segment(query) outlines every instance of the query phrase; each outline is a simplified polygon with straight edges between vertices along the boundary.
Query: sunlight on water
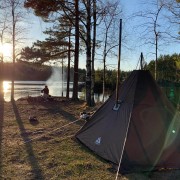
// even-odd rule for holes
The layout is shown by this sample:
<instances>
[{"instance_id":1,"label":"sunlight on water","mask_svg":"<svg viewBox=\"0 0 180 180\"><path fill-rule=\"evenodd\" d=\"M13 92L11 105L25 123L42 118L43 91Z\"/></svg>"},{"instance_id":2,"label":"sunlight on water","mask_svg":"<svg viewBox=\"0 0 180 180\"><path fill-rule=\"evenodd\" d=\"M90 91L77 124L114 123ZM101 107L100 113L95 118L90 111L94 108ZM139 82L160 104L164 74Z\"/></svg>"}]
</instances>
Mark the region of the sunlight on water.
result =
<instances>
[{"instance_id":1,"label":"sunlight on water","mask_svg":"<svg viewBox=\"0 0 180 180\"><path fill-rule=\"evenodd\" d=\"M64 98L66 95L66 89L67 83L66 85L65 81L62 87L62 82L55 81L52 83L45 81L15 81L14 84L14 99L17 100L17 99L26 97L31 96L33 97L42 95L41 91L44 87L45 84L47 84L49 88L50 94L50 95L60 97L61 97L63 93ZM4 100L8 102L11 98L11 81L3 81L3 88L4 96ZM102 95L96 94L94 95L95 101L96 102L98 102L102 100ZM78 92L78 97L81 99L85 100L85 96L84 92ZM72 90L73 84L74 83L70 82L70 90L69 95L71 99L72 96ZM105 96L105 100L108 99L109 95Z\"/></svg>"},{"instance_id":2,"label":"sunlight on water","mask_svg":"<svg viewBox=\"0 0 180 180\"><path fill-rule=\"evenodd\" d=\"M3 92L6 93L7 93L10 88L10 85L8 81L3 81Z\"/></svg>"}]
</instances>

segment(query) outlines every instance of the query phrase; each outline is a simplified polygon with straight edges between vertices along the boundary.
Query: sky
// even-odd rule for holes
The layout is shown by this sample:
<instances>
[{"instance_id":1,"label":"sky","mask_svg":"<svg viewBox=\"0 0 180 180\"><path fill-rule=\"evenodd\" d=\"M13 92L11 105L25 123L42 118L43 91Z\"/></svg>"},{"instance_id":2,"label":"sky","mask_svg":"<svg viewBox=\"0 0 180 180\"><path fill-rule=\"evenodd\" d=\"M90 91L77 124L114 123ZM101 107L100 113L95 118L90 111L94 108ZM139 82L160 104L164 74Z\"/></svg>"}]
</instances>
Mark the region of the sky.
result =
<instances>
[{"instance_id":1,"label":"sky","mask_svg":"<svg viewBox=\"0 0 180 180\"><path fill-rule=\"evenodd\" d=\"M144 0L120 0L123 12L122 19L123 23L122 32L122 36L125 36L125 42L122 43L121 54L121 69L124 70L133 70L137 68L137 65L140 57L140 53L143 52L144 58L147 63L148 63L153 59L155 59L155 55L152 53L156 50L155 49L154 47L150 47L142 43L143 38L140 33L143 29L139 27L142 23L142 19L134 18L135 19L129 18L132 14L150 7L150 5L146 4L147 5L143 5ZM46 37L43 33L43 32L49 25L43 22L40 18L30 14L31 23L29 25L29 30L28 37L29 37L27 41L29 45L30 45L37 40L42 40ZM162 54L166 55L167 54L180 53L180 43L174 43L172 44L168 44L161 46L159 50L158 51L158 55ZM110 68L117 68L118 58L116 57L112 58L107 59L107 67ZM80 62L79 64L80 68L86 68L85 63L85 59L86 59L85 55L81 55L80 58ZM102 61L97 60L95 63L95 68L103 68L103 66ZM138 27L135 31L134 26ZM173 30L178 31L178 28ZM118 56L118 51L117 54Z\"/></svg>"}]
</instances>

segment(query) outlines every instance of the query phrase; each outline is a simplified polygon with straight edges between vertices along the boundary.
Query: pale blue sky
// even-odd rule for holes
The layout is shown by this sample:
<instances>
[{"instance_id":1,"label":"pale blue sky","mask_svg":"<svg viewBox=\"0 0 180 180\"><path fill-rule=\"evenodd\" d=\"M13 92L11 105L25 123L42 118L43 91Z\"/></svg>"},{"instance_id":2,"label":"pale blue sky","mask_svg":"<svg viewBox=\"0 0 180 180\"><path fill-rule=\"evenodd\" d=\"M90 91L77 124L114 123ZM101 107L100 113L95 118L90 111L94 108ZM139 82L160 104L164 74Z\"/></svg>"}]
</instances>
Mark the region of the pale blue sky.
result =
<instances>
[{"instance_id":1,"label":"pale blue sky","mask_svg":"<svg viewBox=\"0 0 180 180\"><path fill-rule=\"evenodd\" d=\"M151 4L148 3L153 1L137 0L120 0L123 5L123 10L125 18L124 21L124 30L128 35L127 42L131 50L128 51L126 48L122 48L122 59L121 68L124 69L129 69L131 70L136 68L140 55L142 51L146 62L150 62L150 60L155 59L155 54L153 54L155 51L155 47L150 47L146 45L141 45L143 42L143 35L141 39L141 35L142 28L138 28L137 30L134 30L134 26L137 27L141 25L142 23L142 18L126 19L129 17L134 13L141 11L145 11L146 13L149 8L152 11L154 11L155 6L149 5ZM159 42L160 46L158 52L158 56L161 54L167 54L180 53L180 43L175 43L171 40L172 44L162 44L161 41ZM174 27L173 31L176 33L180 30L180 26L178 27ZM160 17L159 23L164 22L165 24L164 15L163 17ZM154 0L158 3L158 0Z\"/></svg>"},{"instance_id":2,"label":"pale blue sky","mask_svg":"<svg viewBox=\"0 0 180 180\"><path fill-rule=\"evenodd\" d=\"M126 37L125 41L123 44L121 52L122 52L121 61L121 69L124 70L132 70L136 68L140 55L141 52L143 52L145 60L145 61L149 62L150 60L155 59L155 55L151 54L156 50L152 47L151 48L146 45L141 46L143 38L139 32L143 29L139 28L135 30L134 26L139 27L142 23L142 19L135 18L135 19L129 18L132 14L137 12L141 10L143 11L144 9L152 7L148 4L148 0L146 4L147 5L143 5L144 0L120 0L121 4L122 4L123 14L123 26L122 35ZM45 36L42 32L49 26L47 24L43 23L41 19L32 15L30 15L31 22L30 25L30 30L28 35L29 39L29 44L31 44L31 42L35 42L37 40L42 40L46 37ZM168 45L162 46L158 52L158 55L163 54L165 54L180 53L180 43L173 43ZM112 64L115 69L117 66L117 58L109 59L107 59L107 64ZM85 56L80 56L80 67L85 68ZM102 62L97 60L96 63L96 67L102 68ZM174 29L174 30L178 32L178 28L176 29ZM111 67L110 65L109 68Z\"/></svg>"}]
</instances>

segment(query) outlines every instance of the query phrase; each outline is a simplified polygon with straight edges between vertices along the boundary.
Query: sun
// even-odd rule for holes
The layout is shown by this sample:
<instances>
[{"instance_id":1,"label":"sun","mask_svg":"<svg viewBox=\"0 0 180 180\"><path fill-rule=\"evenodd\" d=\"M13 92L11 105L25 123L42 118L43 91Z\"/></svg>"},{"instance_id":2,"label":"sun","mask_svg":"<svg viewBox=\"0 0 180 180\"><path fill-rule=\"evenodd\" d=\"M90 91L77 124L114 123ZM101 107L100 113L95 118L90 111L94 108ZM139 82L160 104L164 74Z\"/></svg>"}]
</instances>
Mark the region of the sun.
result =
<instances>
[{"instance_id":1,"label":"sun","mask_svg":"<svg viewBox=\"0 0 180 180\"><path fill-rule=\"evenodd\" d=\"M0 44L0 55L2 56L3 54L3 57L11 57L12 53L12 48L11 44L7 43L3 43L5 44Z\"/></svg>"}]
</instances>

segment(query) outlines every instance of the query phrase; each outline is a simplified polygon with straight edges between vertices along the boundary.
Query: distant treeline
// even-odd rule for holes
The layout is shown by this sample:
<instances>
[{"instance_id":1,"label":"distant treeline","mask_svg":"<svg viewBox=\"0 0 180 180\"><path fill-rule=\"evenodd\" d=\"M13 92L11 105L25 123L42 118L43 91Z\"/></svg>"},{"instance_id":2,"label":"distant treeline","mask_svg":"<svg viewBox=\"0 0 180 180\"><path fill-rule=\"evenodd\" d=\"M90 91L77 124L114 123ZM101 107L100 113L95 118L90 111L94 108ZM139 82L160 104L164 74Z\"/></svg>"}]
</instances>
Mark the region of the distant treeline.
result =
<instances>
[{"instance_id":1,"label":"distant treeline","mask_svg":"<svg viewBox=\"0 0 180 180\"><path fill-rule=\"evenodd\" d=\"M106 91L114 91L116 88L117 74L117 70L106 70L105 77L105 87ZM103 89L103 70L101 69L97 69L95 72L95 87L94 89L95 93L102 93ZM130 73L130 71L121 71L120 74L120 82L122 82L127 78Z\"/></svg>"},{"instance_id":2,"label":"distant treeline","mask_svg":"<svg viewBox=\"0 0 180 180\"><path fill-rule=\"evenodd\" d=\"M14 79L16 81L45 81L49 79L53 73L53 66L41 65L35 63L21 62L16 62L14 70L15 68ZM106 80L105 85L107 92L108 90L112 91L115 90L116 86L116 82L117 72L116 70L106 70ZM95 71L95 93L102 93L103 77L103 70L99 69ZM12 73L13 69L12 67L12 63L3 63L3 68L1 64L1 68L3 72L3 80L11 80L12 78ZM84 82L86 81L86 70L84 69L79 69L79 82ZM130 72L121 72L121 81L122 81L126 78L129 73ZM72 67L70 70L70 81L73 82L73 78L74 70ZM66 78L67 76L67 67L63 67L64 75ZM85 87L85 83L80 85L81 90ZM61 75L62 70L60 67L60 72L59 74ZM58 78L61 79L61 77ZM66 82L65 78L64 79Z\"/></svg>"},{"instance_id":3,"label":"distant treeline","mask_svg":"<svg viewBox=\"0 0 180 180\"><path fill-rule=\"evenodd\" d=\"M15 67L14 80L19 81L45 81L49 79L53 72L53 66L41 65L35 63L21 62L16 62ZM106 70L106 79L105 86L107 90L114 90L116 86L116 82L117 72L116 70ZM102 92L103 76L103 70L99 69L95 71L95 92L100 93ZM11 80L12 78L12 72L13 68L12 67L12 63L3 63L3 68L1 64L1 68L3 72L3 80ZM85 82L86 80L86 70L84 69L79 69L79 82ZM127 77L130 72L121 72L121 81L122 81ZM72 83L73 79L74 70L72 67L70 70L70 80ZM63 67L64 75L67 76L67 67ZM61 72L61 67L60 70Z\"/></svg>"},{"instance_id":4,"label":"distant treeline","mask_svg":"<svg viewBox=\"0 0 180 180\"><path fill-rule=\"evenodd\" d=\"M14 80L18 81L27 81L25 80L34 81L42 81L46 80L50 77L52 72L51 67L43 65L41 66L36 65L24 62L25 63L15 63L14 70L15 71L14 76ZM4 63L2 68L1 68L3 72L3 79L6 80L11 80L12 78L13 64L11 63Z\"/></svg>"},{"instance_id":5,"label":"distant treeline","mask_svg":"<svg viewBox=\"0 0 180 180\"><path fill-rule=\"evenodd\" d=\"M161 56L158 60L157 67L157 83L162 87L168 98L170 98L172 102L176 105L179 103L180 81L180 55L165 56ZM20 62L15 63L14 70L15 71L13 79L16 81L45 81L49 79L53 73L53 66L42 65L34 63L26 62L18 61ZM117 70L110 70L106 69L105 74L105 91L110 93L115 90L116 86L117 74ZM7 80L12 80L13 64L11 63L0 63L0 79ZM103 69L97 69L95 72L95 80L94 93L102 93L103 89ZM79 91L85 90L86 74L86 69L79 69L78 72L79 78L78 82L84 82L79 85ZM144 68L150 71L153 77L154 75L155 63L156 62L152 60L149 64L145 64ZM121 71L120 74L120 82L122 82L128 77L131 72ZM72 67L70 70L70 81L73 82L74 69ZM67 67L63 67L64 77L67 77ZM59 67L59 79L61 79L61 75L62 71L61 67ZM66 78L63 79L66 81Z\"/></svg>"},{"instance_id":6,"label":"distant treeline","mask_svg":"<svg viewBox=\"0 0 180 180\"><path fill-rule=\"evenodd\" d=\"M174 86L179 87L180 81L180 54L175 54L171 55L167 55L161 56L158 58L157 65L157 81L159 85L163 87ZM50 78L53 72L53 68L52 66L42 65L37 63L33 63L25 61L17 61L19 62L15 63L15 67L14 80L22 80L41 81L45 81ZM112 91L115 90L116 86L117 70L110 70L106 69L105 74L105 87L108 92L108 90ZM95 72L95 87L94 91L97 93L102 93L103 83L103 69L97 69ZM12 63L4 63L2 68L2 64L0 67L0 75L2 78L2 71L4 72L3 79L6 80L11 80L12 78ZM154 76L155 63L154 59L147 64L144 65L144 69L150 70L151 74ZM79 78L78 82L86 82L86 71L85 69L81 69L79 68L78 72ZM121 71L120 74L120 82L124 81L130 73L130 72L125 71ZM73 82L74 69L72 67L70 70L70 81ZM64 77L67 77L67 67L63 67ZM60 69L59 68L61 74L61 67Z\"/></svg>"},{"instance_id":7,"label":"distant treeline","mask_svg":"<svg viewBox=\"0 0 180 180\"><path fill-rule=\"evenodd\" d=\"M53 72L53 68L52 66L42 65L34 63L22 62L17 62L16 64L15 62L15 66L14 70L15 70L14 76L14 80L18 81L45 81L49 79ZM2 63L0 68L3 72L3 79L6 80L11 80L12 78L12 70L13 70L12 66L13 64L11 63L4 63L2 68ZM81 82L85 82L85 73L86 73L85 69L79 69L79 81ZM73 81L73 72L74 72L73 68L71 68L70 77L70 81ZM65 76L67 72L67 68L65 67L64 67L64 72ZM1 77L2 76L2 72L1 73ZM60 70L61 72L61 69Z\"/></svg>"}]
</instances>

